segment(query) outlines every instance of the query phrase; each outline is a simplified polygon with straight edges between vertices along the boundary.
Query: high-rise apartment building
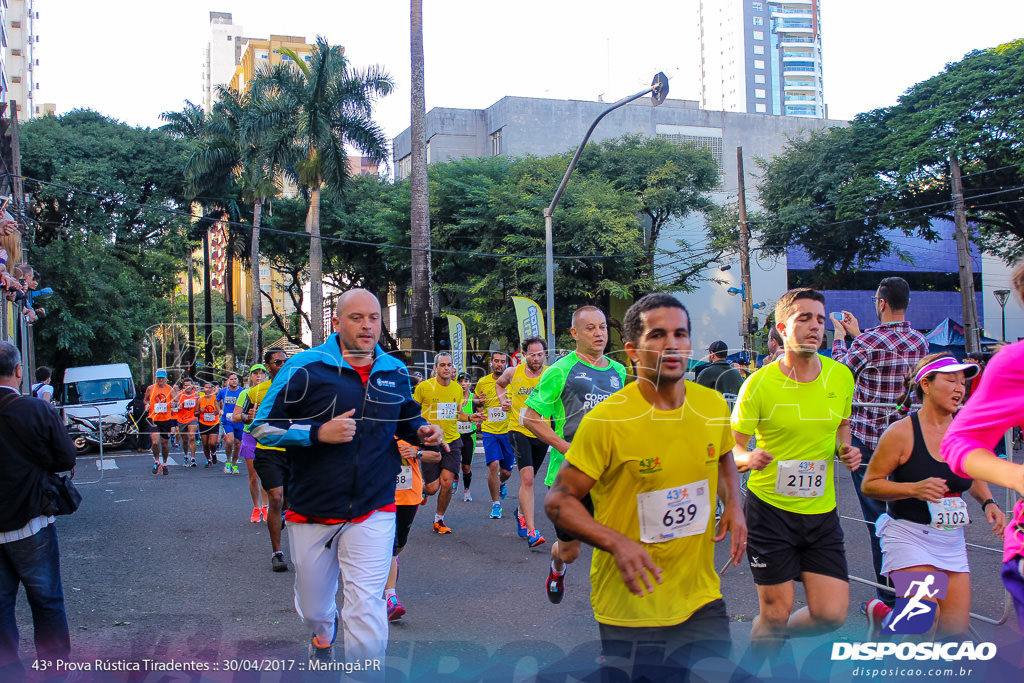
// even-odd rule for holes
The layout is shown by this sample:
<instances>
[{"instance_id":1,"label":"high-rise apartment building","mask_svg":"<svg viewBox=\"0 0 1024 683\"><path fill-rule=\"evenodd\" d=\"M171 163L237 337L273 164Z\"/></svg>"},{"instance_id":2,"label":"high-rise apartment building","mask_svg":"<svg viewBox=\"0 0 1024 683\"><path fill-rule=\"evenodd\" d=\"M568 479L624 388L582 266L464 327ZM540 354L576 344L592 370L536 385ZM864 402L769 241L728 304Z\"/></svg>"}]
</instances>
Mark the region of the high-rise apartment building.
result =
<instances>
[{"instance_id":1,"label":"high-rise apartment building","mask_svg":"<svg viewBox=\"0 0 1024 683\"><path fill-rule=\"evenodd\" d=\"M702 109L781 115L826 118L827 112L823 99L819 0L700 0Z\"/></svg>"},{"instance_id":2,"label":"high-rise apartment building","mask_svg":"<svg viewBox=\"0 0 1024 683\"><path fill-rule=\"evenodd\" d=\"M17 101L19 119L23 121L44 113L41 106L37 102L37 92L39 85L37 78L38 59L36 53L36 44L40 41L35 29L39 16L33 0L9 0L0 4L6 6L4 21L4 60L3 69L5 82L3 98L4 102Z\"/></svg>"},{"instance_id":3,"label":"high-rise apartment building","mask_svg":"<svg viewBox=\"0 0 1024 683\"><path fill-rule=\"evenodd\" d=\"M223 12L210 12L210 26L211 36L204 53L204 78L203 101L205 111L210 112L216 100L216 89L218 85L227 84L231 81L237 67L245 40L242 36L243 28L233 23L232 14Z\"/></svg>"}]
</instances>

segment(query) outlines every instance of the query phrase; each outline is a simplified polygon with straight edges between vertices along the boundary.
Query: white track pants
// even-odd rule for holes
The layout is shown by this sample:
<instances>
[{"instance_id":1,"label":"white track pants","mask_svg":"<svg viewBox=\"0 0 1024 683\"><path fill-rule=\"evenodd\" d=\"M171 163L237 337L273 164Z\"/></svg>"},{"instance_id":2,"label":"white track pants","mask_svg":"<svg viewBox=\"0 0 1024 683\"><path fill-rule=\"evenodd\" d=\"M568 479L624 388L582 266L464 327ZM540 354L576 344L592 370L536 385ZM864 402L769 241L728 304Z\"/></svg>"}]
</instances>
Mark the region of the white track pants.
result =
<instances>
[{"instance_id":1,"label":"white track pants","mask_svg":"<svg viewBox=\"0 0 1024 683\"><path fill-rule=\"evenodd\" d=\"M325 545L338 530L338 525L289 524L291 557L295 568L295 608L304 622L321 641L328 642L334 637L334 621L337 614L336 597L341 575L344 601L341 617L345 660L379 659L383 664L388 638L388 625L386 603L382 596L390 568L396 525L394 512L375 512L363 522L346 524L328 549Z\"/></svg>"}]
</instances>

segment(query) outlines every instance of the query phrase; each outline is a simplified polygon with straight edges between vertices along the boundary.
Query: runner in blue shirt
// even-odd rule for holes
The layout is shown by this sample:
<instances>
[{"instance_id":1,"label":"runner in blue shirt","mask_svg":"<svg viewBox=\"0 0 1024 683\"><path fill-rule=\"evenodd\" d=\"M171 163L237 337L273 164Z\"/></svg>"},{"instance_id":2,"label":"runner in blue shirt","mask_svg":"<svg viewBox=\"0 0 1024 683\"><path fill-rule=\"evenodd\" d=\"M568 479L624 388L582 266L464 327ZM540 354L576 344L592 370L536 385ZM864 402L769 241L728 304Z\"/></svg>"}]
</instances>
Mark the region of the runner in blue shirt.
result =
<instances>
[{"instance_id":1,"label":"runner in blue shirt","mask_svg":"<svg viewBox=\"0 0 1024 683\"><path fill-rule=\"evenodd\" d=\"M224 437L225 461L224 473L229 474L239 474L237 460L239 455L244 424L240 422L233 422L232 417L237 399L242 390L239 384L239 376L235 373L230 373L228 377L227 386L219 390L216 397L218 407L221 412L221 420Z\"/></svg>"}]
</instances>

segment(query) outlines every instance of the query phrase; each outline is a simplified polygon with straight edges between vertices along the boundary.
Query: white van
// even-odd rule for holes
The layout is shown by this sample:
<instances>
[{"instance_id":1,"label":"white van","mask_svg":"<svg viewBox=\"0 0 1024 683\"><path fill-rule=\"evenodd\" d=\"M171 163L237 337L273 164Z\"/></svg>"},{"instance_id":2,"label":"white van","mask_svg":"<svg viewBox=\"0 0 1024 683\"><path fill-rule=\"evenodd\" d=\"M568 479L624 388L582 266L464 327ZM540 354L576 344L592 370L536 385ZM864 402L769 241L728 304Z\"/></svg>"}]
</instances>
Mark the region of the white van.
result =
<instances>
[{"instance_id":1,"label":"white van","mask_svg":"<svg viewBox=\"0 0 1024 683\"><path fill-rule=\"evenodd\" d=\"M64 373L61 408L65 416L69 414L87 418L94 418L98 417L97 408L105 415L113 415L124 416L129 410L135 395L135 390L130 367L125 363L67 368Z\"/></svg>"}]
</instances>

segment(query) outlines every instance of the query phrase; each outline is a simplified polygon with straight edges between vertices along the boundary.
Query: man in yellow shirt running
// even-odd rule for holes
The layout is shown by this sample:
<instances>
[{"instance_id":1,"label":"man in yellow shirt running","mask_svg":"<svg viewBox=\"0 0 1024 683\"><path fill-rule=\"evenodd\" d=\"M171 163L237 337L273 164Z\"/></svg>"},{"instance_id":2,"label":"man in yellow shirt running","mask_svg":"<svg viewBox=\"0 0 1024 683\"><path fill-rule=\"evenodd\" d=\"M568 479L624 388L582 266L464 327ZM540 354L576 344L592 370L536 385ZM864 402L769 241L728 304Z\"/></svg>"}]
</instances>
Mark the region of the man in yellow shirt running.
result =
<instances>
[{"instance_id":1,"label":"man in yellow shirt running","mask_svg":"<svg viewBox=\"0 0 1024 683\"><path fill-rule=\"evenodd\" d=\"M631 679L660 680L661 666L688 667L693 643L703 643L721 657L729 651L729 621L714 564L714 545L731 532L730 558L738 566L744 551L746 529L740 501L738 476L731 450L733 444L727 403L716 391L684 380L691 344L689 315L681 302L667 294L649 294L632 305L624 317L625 347L638 379L590 410L580 423L555 482L546 497L545 510L554 523L595 548L591 568L591 600L608 666L623 658L632 664ZM715 527L716 496L725 503L717 534ZM662 653L635 646L640 642L665 646ZM593 518L580 500L589 493L593 503Z\"/></svg>"},{"instance_id":2,"label":"man in yellow shirt running","mask_svg":"<svg viewBox=\"0 0 1024 683\"><path fill-rule=\"evenodd\" d=\"M501 351L494 351L491 355L490 366L491 372L479 380L476 386L473 402L475 410L482 412L487 416L481 426L482 440L488 472L488 483L492 504L489 519L502 519L502 509L500 501L508 496L506 482L511 476L515 460L508 434L509 424L509 417L498 396L496 385L496 380L502 376L506 369L508 361L508 355Z\"/></svg>"}]
</instances>

